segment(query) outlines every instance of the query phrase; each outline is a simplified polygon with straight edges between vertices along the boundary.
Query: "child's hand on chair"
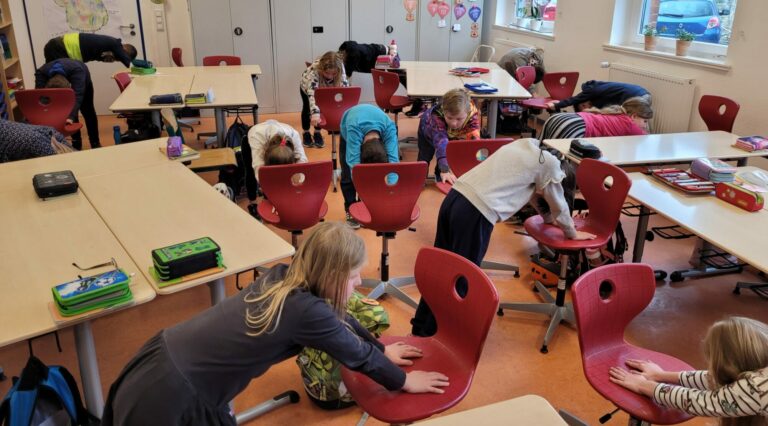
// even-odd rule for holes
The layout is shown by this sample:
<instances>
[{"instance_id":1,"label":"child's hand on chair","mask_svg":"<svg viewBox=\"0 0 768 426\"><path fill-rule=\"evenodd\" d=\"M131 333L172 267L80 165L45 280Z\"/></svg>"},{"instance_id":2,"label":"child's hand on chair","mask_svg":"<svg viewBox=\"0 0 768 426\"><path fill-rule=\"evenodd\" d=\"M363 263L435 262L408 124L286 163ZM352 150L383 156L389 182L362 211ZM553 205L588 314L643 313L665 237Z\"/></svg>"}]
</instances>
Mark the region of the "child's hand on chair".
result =
<instances>
[{"instance_id":1,"label":"child's hand on chair","mask_svg":"<svg viewBox=\"0 0 768 426\"><path fill-rule=\"evenodd\" d=\"M576 240L591 240L596 238L596 235L593 234L588 232L582 231L576 231L576 235L571 239Z\"/></svg>"},{"instance_id":2,"label":"child's hand on chair","mask_svg":"<svg viewBox=\"0 0 768 426\"><path fill-rule=\"evenodd\" d=\"M384 355L395 364L401 366L408 366L413 365L412 358L420 358L424 355L420 349L402 342L396 342L385 347Z\"/></svg>"}]
</instances>

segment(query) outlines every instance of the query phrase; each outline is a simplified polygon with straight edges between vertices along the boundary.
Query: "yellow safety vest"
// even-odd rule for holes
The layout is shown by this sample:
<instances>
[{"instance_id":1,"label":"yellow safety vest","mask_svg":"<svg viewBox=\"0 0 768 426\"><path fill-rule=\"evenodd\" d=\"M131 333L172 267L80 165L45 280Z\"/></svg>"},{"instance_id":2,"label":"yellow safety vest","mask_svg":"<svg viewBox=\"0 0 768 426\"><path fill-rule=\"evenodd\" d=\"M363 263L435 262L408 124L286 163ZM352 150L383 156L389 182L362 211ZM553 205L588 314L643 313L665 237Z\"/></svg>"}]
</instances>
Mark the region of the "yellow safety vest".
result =
<instances>
[{"instance_id":1,"label":"yellow safety vest","mask_svg":"<svg viewBox=\"0 0 768 426\"><path fill-rule=\"evenodd\" d=\"M68 33L63 36L63 42L69 58L81 61L83 60L81 52L80 47L79 33Z\"/></svg>"}]
</instances>

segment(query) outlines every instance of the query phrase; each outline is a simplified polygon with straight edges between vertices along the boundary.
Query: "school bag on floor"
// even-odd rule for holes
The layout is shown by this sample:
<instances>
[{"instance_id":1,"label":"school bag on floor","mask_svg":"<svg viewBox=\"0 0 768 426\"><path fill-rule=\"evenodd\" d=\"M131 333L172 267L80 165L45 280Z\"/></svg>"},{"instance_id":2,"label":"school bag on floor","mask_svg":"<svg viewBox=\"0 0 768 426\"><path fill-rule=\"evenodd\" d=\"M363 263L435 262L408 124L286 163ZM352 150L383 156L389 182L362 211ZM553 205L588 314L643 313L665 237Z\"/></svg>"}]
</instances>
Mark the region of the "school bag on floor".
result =
<instances>
[{"instance_id":1,"label":"school bag on floor","mask_svg":"<svg viewBox=\"0 0 768 426\"><path fill-rule=\"evenodd\" d=\"M338 402L342 404L348 404L353 400L343 384L341 378L341 364L325 352L313 348L305 347L297 358L296 361L300 368L305 389L310 398L321 402ZM388 314L377 301L365 298L362 294L354 292L347 303L347 312L372 334L377 337L390 326Z\"/></svg>"},{"instance_id":2,"label":"school bag on floor","mask_svg":"<svg viewBox=\"0 0 768 426\"><path fill-rule=\"evenodd\" d=\"M85 425L98 424L98 421L85 410L75 381L71 374L63 366L47 366L36 357L31 356L22 371L20 377L13 377L13 385L4 398L0 407L0 423L4 426L17 426L44 425L48 426L71 425Z\"/></svg>"},{"instance_id":3,"label":"school bag on floor","mask_svg":"<svg viewBox=\"0 0 768 426\"><path fill-rule=\"evenodd\" d=\"M250 126L244 123L238 113L233 123L227 130L223 147L232 148L235 152L237 167L233 169L224 169L219 172L219 181L232 188L236 198L240 193L245 187L245 167L251 167L251 164L245 164L242 153L242 140L247 137Z\"/></svg>"}]
</instances>

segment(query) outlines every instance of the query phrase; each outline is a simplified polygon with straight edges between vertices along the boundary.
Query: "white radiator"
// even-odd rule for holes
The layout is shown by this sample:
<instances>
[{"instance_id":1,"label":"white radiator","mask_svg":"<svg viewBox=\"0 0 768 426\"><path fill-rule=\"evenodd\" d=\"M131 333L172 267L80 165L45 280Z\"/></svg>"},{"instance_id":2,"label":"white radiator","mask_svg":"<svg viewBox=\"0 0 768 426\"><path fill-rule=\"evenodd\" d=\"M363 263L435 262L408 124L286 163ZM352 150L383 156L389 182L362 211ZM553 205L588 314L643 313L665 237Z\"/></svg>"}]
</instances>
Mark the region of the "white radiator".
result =
<instances>
[{"instance_id":1,"label":"white radiator","mask_svg":"<svg viewBox=\"0 0 768 426\"><path fill-rule=\"evenodd\" d=\"M644 69L617 63L611 63L609 70L609 80L634 84L644 87L651 93L654 113L654 118L651 123L651 133L665 133L688 132L694 97L694 79L671 76Z\"/></svg>"}]
</instances>

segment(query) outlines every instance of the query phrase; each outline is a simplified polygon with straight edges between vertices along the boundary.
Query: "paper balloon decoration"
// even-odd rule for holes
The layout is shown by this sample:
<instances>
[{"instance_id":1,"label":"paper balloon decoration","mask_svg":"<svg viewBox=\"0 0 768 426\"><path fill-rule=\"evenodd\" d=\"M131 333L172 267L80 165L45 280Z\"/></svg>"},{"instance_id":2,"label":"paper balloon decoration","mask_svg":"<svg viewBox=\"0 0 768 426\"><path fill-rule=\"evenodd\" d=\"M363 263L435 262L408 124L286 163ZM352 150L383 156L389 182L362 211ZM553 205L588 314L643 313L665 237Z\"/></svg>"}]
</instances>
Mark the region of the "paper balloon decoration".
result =
<instances>
[{"instance_id":1,"label":"paper balloon decoration","mask_svg":"<svg viewBox=\"0 0 768 426\"><path fill-rule=\"evenodd\" d=\"M431 16L434 17L437 11L438 7L438 0L434 0L427 4L427 9Z\"/></svg>"},{"instance_id":2,"label":"paper balloon decoration","mask_svg":"<svg viewBox=\"0 0 768 426\"><path fill-rule=\"evenodd\" d=\"M465 15L466 11L466 9L464 5L458 2L457 2L454 7L454 15L456 19L457 20L458 20L463 16Z\"/></svg>"},{"instance_id":3,"label":"paper balloon decoration","mask_svg":"<svg viewBox=\"0 0 768 426\"><path fill-rule=\"evenodd\" d=\"M481 10L478 6L474 5L469 9L468 14L470 18L473 22L477 22L481 14Z\"/></svg>"},{"instance_id":4,"label":"paper balloon decoration","mask_svg":"<svg viewBox=\"0 0 768 426\"><path fill-rule=\"evenodd\" d=\"M437 14L441 17L439 18L443 19L449 14L450 10L450 6L444 1L439 1L438 3Z\"/></svg>"},{"instance_id":5,"label":"paper balloon decoration","mask_svg":"<svg viewBox=\"0 0 768 426\"><path fill-rule=\"evenodd\" d=\"M417 6L417 0L405 0L403 1L404 7L407 13L406 18L407 21L414 21L415 19L414 15L413 13Z\"/></svg>"}]
</instances>

